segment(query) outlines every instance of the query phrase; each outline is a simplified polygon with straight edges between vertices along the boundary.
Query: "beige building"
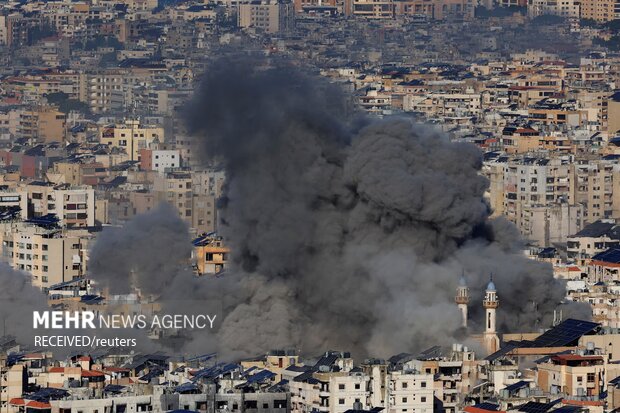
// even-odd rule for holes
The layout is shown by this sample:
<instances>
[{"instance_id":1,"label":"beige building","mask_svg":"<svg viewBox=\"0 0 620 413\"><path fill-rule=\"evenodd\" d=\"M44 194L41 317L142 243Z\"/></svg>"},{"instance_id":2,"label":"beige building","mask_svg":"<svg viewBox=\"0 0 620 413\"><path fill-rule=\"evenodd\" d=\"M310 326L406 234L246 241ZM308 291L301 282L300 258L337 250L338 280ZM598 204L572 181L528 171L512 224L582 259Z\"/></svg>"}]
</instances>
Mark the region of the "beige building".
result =
<instances>
[{"instance_id":1,"label":"beige building","mask_svg":"<svg viewBox=\"0 0 620 413\"><path fill-rule=\"evenodd\" d=\"M6 366L6 360L2 360L2 365L0 368L0 387L3 389L0 393L0 407L2 411L8 411L8 403L11 399L22 396L27 387L28 381L27 370L24 365L20 365Z\"/></svg>"},{"instance_id":2,"label":"beige building","mask_svg":"<svg viewBox=\"0 0 620 413\"><path fill-rule=\"evenodd\" d=\"M65 137L65 133L66 115L53 107L47 106L24 111L20 113L19 123L17 132L23 137L29 138L41 142L63 141Z\"/></svg>"},{"instance_id":3,"label":"beige building","mask_svg":"<svg viewBox=\"0 0 620 413\"><path fill-rule=\"evenodd\" d=\"M160 202L166 202L175 207L178 211L180 217L190 224L192 220L192 200L193 196L191 171L179 171L177 172L168 172L155 177L154 186L154 190Z\"/></svg>"},{"instance_id":4,"label":"beige building","mask_svg":"<svg viewBox=\"0 0 620 413\"><path fill-rule=\"evenodd\" d=\"M275 33L288 30L292 28L293 22L294 6L292 2L262 1L256 0L245 3L239 4L238 9L238 26L242 28L253 28L262 30L269 33Z\"/></svg>"},{"instance_id":5,"label":"beige building","mask_svg":"<svg viewBox=\"0 0 620 413\"><path fill-rule=\"evenodd\" d=\"M588 260L597 254L605 251L610 248L620 246L620 228L616 225L614 220L600 220L588 225L581 230L567 237L567 256L578 265L584 266Z\"/></svg>"},{"instance_id":6,"label":"beige building","mask_svg":"<svg viewBox=\"0 0 620 413\"><path fill-rule=\"evenodd\" d=\"M581 0L580 11L580 17L583 19L590 19L602 22L612 21L618 18L620 13L620 3L616 0Z\"/></svg>"},{"instance_id":7,"label":"beige building","mask_svg":"<svg viewBox=\"0 0 620 413\"><path fill-rule=\"evenodd\" d=\"M55 214L60 220L60 224L68 228L83 227L93 227L95 224L95 192L93 188L89 186L79 186L61 185L55 186L43 183L34 183L26 186L28 194L28 218L35 218L40 217L50 214Z\"/></svg>"},{"instance_id":8,"label":"beige building","mask_svg":"<svg viewBox=\"0 0 620 413\"><path fill-rule=\"evenodd\" d=\"M607 108L608 120L607 129L610 138L617 134L620 130L620 93L616 93L607 99Z\"/></svg>"},{"instance_id":9,"label":"beige building","mask_svg":"<svg viewBox=\"0 0 620 413\"><path fill-rule=\"evenodd\" d=\"M86 264L86 255L88 240L92 237L85 231L71 231L67 232L57 229L46 229L38 226L27 224L13 224L3 223L1 232L3 260L14 268L32 274L32 284L43 289L59 283L73 280L84 275Z\"/></svg>"},{"instance_id":10,"label":"beige building","mask_svg":"<svg viewBox=\"0 0 620 413\"><path fill-rule=\"evenodd\" d=\"M103 128L100 133L100 143L113 147L124 149L129 156L129 160L136 161L140 161L140 151L144 149L148 149L152 143L160 142L164 142L164 131L163 127L157 126L153 126L141 125L139 120L127 120L124 124Z\"/></svg>"},{"instance_id":11,"label":"beige building","mask_svg":"<svg viewBox=\"0 0 620 413\"><path fill-rule=\"evenodd\" d=\"M194 180L192 172L181 170L179 171L171 171L161 174L159 174L155 177L153 191L155 196L156 202L166 202L175 207L181 217L196 234L213 232L216 228L216 197L212 194L203 192L201 186L194 188L193 183Z\"/></svg>"},{"instance_id":12,"label":"beige building","mask_svg":"<svg viewBox=\"0 0 620 413\"><path fill-rule=\"evenodd\" d=\"M434 403L434 374L419 371L414 365L419 361L413 360L388 371L388 365L385 361L376 359L367 360L360 368L353 370L352 362L347 353L327 352L325 358L335 358L332 365L323 365L317 371L298 377L301 371L288 369L282 372L282 378L289 380L291 395L291 411L297 413L308 412L314 410L326 413L343 413L354 408L368 410L373 407L383 407L387 413L432 413Z\"/></svg>"},{"instance_id":13,"label":"beige building","mask_svg":"<svg viewBox=\"0 0 620 413\"><path fill-rule=\"evenodd\" d=\"M542 391L554 394L562 393L571 396L587 396L594 397L598 396L604 392L606 388L606 361L604 357L600 355L559 354L551 357L547 362L538 364L537 377L537 382L539 387Z\"/></svg>"},{"instance_id":14,"label":"beige building","mask_svg":"<svg viewBox=\"0 0 620 413\"><path fill-rule=\"evenodd\" d=\"M228 265L228 258L230 253L230 249L224 245L222 238L215 235L206 234L198 237L192 241L193 247L192 256L195 266L195 270L198 275L216 275L224 271Z\"/></svg>"},{"instance_id":15,"label":"beige building","mask_svg":"<svg viewBox=\"0 0 620 413\"><path fill-rule=\"evenodd\" d=\"M508 158L504 156L498 160L487 162L484 170L490 182L488 197L494 215L504 215L518 227L524 234L540 241L556 242L564 237L577 232L586 225L605 218L620 218L620 166L603 160L575 159L565 156L551 158L523 157Z\"/></svg>"},{"instance_id":16,"label":"beige building","mask_svg":"<svg viewBox=\"0 0 620 413\"><path fill-rule=\"evenodd\" d=\"M527 9L529 17L536 17L544 15L554 15L569 18L579 18L580 14L580 0L528 0Z\"/></svg>"},{"instance_id":17,"label":"beige building","mask_svg":"<svg viewBox=\"0 0 620 413\"><path fill-rule=\"evenodd\" d=\"M345 14L372 19L393 19L395 11L394 0L381 0L377 1L367 0L345 0Z\"/></svg>"},{"instance_id":18,"label":"beige building","mask_svg":"<svg viewBox=\"0 0 620 413\"><path fill-rule=\"evenodd\" d=\"M571 205L567 203L560 203L551 205L529 205L524 207L523 212L523 216L520 222L519 229L524 238L530 242L538 246L543 247L551 246L557 243L564 243L569 236L579 231L582 227L584 212L584 206L581 204Z\"/></svg>"}]
</instances>

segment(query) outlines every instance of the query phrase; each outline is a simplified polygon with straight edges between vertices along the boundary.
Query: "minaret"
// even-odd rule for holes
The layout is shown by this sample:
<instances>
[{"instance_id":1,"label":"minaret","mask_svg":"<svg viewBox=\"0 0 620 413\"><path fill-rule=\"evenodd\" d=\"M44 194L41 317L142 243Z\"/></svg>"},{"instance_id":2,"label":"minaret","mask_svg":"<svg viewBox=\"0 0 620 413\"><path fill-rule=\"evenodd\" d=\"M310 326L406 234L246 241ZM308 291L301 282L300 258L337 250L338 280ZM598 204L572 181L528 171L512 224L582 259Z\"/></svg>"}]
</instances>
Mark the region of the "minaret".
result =
<instances>
[{"instance_id":1,"label":"minaret","mask_svg":"<svg viewBox=\"0 0 620 413\"><path fill-rule=\"evenodd\" d=\"M462 327L467 328L468 311L469 295L469 290L466 284L466 281L464 271L463 271L460 277L456 295L455 297L455 301L461 313L462 319Z\"/></svg>"},{"instance_id":2,"label":"minaret","mask_svg":"<svg viewBox=\"0 0 620 413\"><path fill-rule=\"evenodd\" d=\"M499 349L499 339L496 333L496 310L499 304L496 288L491 274L490 280L487 286L483 302L483 306L485 309L485 325L484 342L488 352L491 354Z\"/></svg>"}]
</instances>

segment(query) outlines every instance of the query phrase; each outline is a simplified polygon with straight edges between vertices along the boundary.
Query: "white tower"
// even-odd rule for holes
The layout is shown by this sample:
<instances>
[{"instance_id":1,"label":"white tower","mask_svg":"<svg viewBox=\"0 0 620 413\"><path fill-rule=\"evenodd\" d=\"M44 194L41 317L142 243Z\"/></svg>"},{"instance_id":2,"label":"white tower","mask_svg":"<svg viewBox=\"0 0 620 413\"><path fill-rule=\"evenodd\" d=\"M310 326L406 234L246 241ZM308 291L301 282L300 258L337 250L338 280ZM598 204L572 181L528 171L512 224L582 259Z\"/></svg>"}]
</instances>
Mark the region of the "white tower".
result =
<instances>
[{"instance_id":1,"label":"white tower","mask_svg":"<svg viewBox=\"0 0 620 413\"><path fill-rule=\"evenodd\" d=\"M462 327L467 328L468 311L469 295L469 290L466 284L464 270L460 277L456 295L455 297L455 301L461 313L462 319Z\"/></svg>"},{"instance_id":2,"label":"white tower","mask_svg":"<svg viewBox=\"0 0 620 413\"><path fill-rule=\"evenodd\" d=\"M499 349L499 339L496 333L496 309L498 308L499 302L495 285L491 276L485 292L485 296L483 302L483 306L485 309L485 326L484 341L488 352L493 353Z\"/></svg>"}]
</instances>

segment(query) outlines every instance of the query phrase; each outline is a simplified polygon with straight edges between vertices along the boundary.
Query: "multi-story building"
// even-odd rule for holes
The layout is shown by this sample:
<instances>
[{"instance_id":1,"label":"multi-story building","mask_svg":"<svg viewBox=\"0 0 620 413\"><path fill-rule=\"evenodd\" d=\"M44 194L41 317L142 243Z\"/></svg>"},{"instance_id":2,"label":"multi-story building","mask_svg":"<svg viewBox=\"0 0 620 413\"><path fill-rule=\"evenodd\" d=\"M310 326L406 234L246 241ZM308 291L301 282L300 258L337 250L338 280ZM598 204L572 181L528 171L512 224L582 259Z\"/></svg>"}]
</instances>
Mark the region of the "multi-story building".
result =
<instances>
[{"instance_id":1,"label":"multi-story building","mask_svg":"<svg viewBox=\"0 0 620 413\"><path fill-rule=\"evenodd\" d=\"M567 239L567 255L569 259L576 261L576 263L583 266L592 257L613 247L618 247L620 244L620 229L613 220L600 220L588 225L578 232L570 235Z\"/></svg>"},{"instance_id":2,"label":"multi-story building","mask_svg":"<svg viewBox=\"0 0 620 413\"><path fill-rule=\"evenodd\" d=\"M403 412L416 413L429 413L433 411L434 402L433 379L433 375L422 373L416 370L405 370L391 372L388 378L388 397L387 410L391 413Z\"/></svg>"},{"instance_id":3,"label":"multi-story building","mask_svg":"<svg viewBox=\"0 0 620 413\"><path fill-rule=\"evenodd\" d=\"M585 19L589 19L604 22L615 20L620 16L620 3L616 0L581 0L580 5L580 18Z\"/></svg>"},{"instance_id":4,"label":"multi-story building","mask_svg":"<svg viewBox=\"0 0 620 413\"><path fill-rule=\"evenodd\" d=\"M60 224L68 228L81 227L95 227L95 192L93 188L88 186L77 186L61 185L55 186L51 184L40 182L34 182L26 186L28 197L28 218L35 218L42 217L50 214L54 214L60 219Z\"/></svg>"},{"instance_id":5,"label":"multi-story building","mask_svg":"<svg viewBox=\"0 0 620 413\"><path fill-rule=\"evenodd\" d=\"M179 216L191 225L192 217L192 200L193 196L192 185L192 177L190 171L179 170L181 171L170 171L155 177L153 189L161 201L167 202L178 210Z\"/></svg>"},{"instance_id":6,"label":"multi-story building","mask_svg":"<svg viewBox=\"0 0 620 413\"><path fill-rule=\"evenodd\" d=\"M140 149L140 165L142 170L151 170L163 173L168 169L178 169L181 165L180 151L175 149L162 150L154 149Z\"/></svg>"},{"instance_id":7,"label":"multi-story building","mask_svg":"<svg viewBox=\"0 0 620 413\"><path fill-rule=\"evenodd\" d=\"M604 357L600 355L560 354L551 357L545 362L538 363L537 370L537 382L540 389L551 394L565 394L569 396L584 396L597 397L605 391L606 387L606 361Z\"/></svg>"},{"instance_id":8,"label":"multi-story building","mask_svg":"<svg viewBox=\"0 0 620 413\"><path fill-rule=\"evenodd\" d=\"M557 156L551 158L528 156L513 158L505 156L487 162L486 174L490 179L489 200L495 215L503 214L525 234L532 237L544 246L551 242L557 242L571 234L579 231L584 225L606 218L620 217L620 201L616 187L620 186L620 168L612 162L608 162L601 160L575 159L571 157Z\"/></svg>"},{"instance_id":9,"label":"multi-story building","mask_svg":"<svg viewBox=\"0 0 620 413\"><path fill-rule=\"evenodd\" d=\"M193 247L192 257L195 262L195 270L198 275L217 275L225 271L228 264L228 257L231 250L224 245L223 239L214 234L204 234L192 241Z\"/></svg>"},{"instance_id":10,"label":"multi-story building","mask_svg":"<svg viewBox=\"0 0 620 413\"><path fill-rule=\"evenodd\" d=\"M253 28L262 30L269 33L276 33L289 30L292 28L294 20L293 17L294 11L294 7L292 3L284 1L269 0L265 1L261 0L254 0L249 2L239 4L238 9L238 26L242 28Z\"/></svg>"},{"instance_id":11,"label":"multi-story building","mask_svg":"<svg viewBox=\"0 0 620 413\"><path fill-rule=\"evenodd\" d=\"M23 137L41 142L63 141L65 137L65 129L66 115L55 108L47 106L35 108L21 112L20 115L18 129L17 133Z\"/></svg>"},{"instance_id":12,"label":"multi-story building","mask_svg":"<svg viewBox=\"0 0 620 413\"><path fill-rule=\"evenodd\" d=\"M345 14L372 19L393 19L395 11L394 0L388 0L372 1L368 0L345 0Z\"/></svg>"},{"instance_id":13,"label":"multi-story building","mask_svg":"<svg viewBox=\"0 0 620 413\"><path fill-rule=\"evenodd\" d=\"M433 411L434 397L433 374L419 372L410 362L396 366L381 360L369 360L363 364L361 369L353 369L347 353L328 352L311 368L302 368L290 367L283 372L283 378L289 379L291 395L292 412L307 412L313 410L332 413L342 413L352 409L384 408L390 412L429 413Z\"/></svg>"},{"instance_id":14,"label":"multi-story building","mask_svg":"<svg viewBox=\"0 0 620 413\"><path fill-rule=\"evenodd\" d=\"M580 2L573 0L528 0L527 8L528 16L535 17L545 15L554 15L569 18L579 18L580 14Z\"/></svg>"},{"instance_id":15,"label":"multi-story building","mask_svg":"<svg viewBox=\"0 0 620 413\"><path fill-rule=\"evenodd\" d=\"M2 252L3 260L8 263L14 268L31 274L33 285L42 288L47 288L53 285L82 277L86 269L86 252L88 248L88 241L91 237L88 232L82 230L65 232L59 229L52 229L30 224L3 223L0 235L2 239Z\"/></svg>"},{"instance_id":16,"label":"multi-story building","mask_svg":"<svg viewBox=\"0 0 620 413\"><path fill-rule=\"evenodd\" d=\"M149 148L151 144L164 141L164 128L159 126L142 125L139 120L126 120L124 124L121 124L110 127L102 128L100 138L101 143L112 147L116 147L125 150L128 155L130 160L135 161L139 161L141 151Z\"/></svg>"},{"instance_id":17,"label":"multi-story building","mask_svg":"<svg viewBox=\"0 0 620 413\"><path fill-rule=\"evenodd\" d=\"M570 166L570 187L569 200L573 203L581 203L586 206L584 223L592 223L598 220L608 218L616 218L620 217L620 165L602 160L581 160L577 159Z\"/></svg>"}]
</instances>

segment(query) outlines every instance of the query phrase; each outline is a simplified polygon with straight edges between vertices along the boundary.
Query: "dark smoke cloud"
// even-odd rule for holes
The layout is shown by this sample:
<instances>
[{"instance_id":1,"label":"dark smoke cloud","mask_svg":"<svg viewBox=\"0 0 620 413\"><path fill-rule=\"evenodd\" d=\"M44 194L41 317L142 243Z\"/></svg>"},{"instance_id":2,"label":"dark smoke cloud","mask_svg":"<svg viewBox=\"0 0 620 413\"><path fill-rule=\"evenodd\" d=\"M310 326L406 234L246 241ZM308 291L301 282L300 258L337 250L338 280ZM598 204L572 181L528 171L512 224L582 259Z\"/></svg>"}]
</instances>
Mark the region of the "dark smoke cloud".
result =
<instances>
[{"instance_id":1,"label":"dark smoke cloud","mask_svg":"<svg viewBox=\"0 0 620 413\"><path fill-rule=\"evenodd\" d=\"M34 335L33 322L33 311L42 311L47 309L45 295L37 288L31 285L31 276L24 272L14 270L9 265L2 263L0 267L0 300L0 335L13 335L21 344L32 344Z\"/></svg>"},{"instance_id":2,"label":"dark smoke cloud","mask_svg":"<svg viewBox=\"0 0 620 413\"><path fill-rule=\"evenodd\" d=\"M481 315L481 298L490 273L494 273L500 299L499 324L504 331L529 331L550 325L553 311L564 296L563 284L553 279L550 266L528 260L520 253L517 234L503 222L490 222L488 206L482 199L488 183L480 175L481 155L473 145L451 143L439 131L401 119L374 121L353 116L349 102L335 86L287 67L258 68L254 63L227 61L213 64L188 110L188 127L197 137L205 161L219 160L228 173L221 229L233 252L233 264L227 279L238 280L237 291L224 302L225 317L219 336L222 349L247 355L278 347L294 347L311 352L338 347L380 356L403 351L414 351L433 344L448 344L459 335L459 316L453 301L458 274L465 268L472 293L473 329Z\"/></svg>"},{"instance_id":3,"label":"dark smoke cloud","mask_svg":"<svg viewBox=\"0 0 620 413\"><path fill-rule=\"evenodd\" d=\"M191 244L187 226L171 205L161 203L157 208L147 213L138 215L122 227L109 227L102 231L89 254L89 270L93 278L112 294L127 294L135 291L134 287L138 287L143 295L158 295L166 291L176 277L177 272L182 271L189 260L191 253Z\"/></svg>"},{"instance_id":4,"label":"dark smoke cloud","mask_svg":"<svg viewBox=\"0 0 620 413\"><path fill-rule=\"evenodd\" d=\"M160 315L188 315L207 314L221 317L222 311L221 300L216 290L207 288L208 278L199 279L193 275L190 261L192 246L187 224L179 216L178 211L166 203L161 203L154 209L146 213L138 215L122 227L108 227L103 230L90 252L89 267L89 276L96 284L98 289L105 293L122 295L133 293L139 294L144 311L150 313L152 302ZM119 329L110 331L118 336L137 339L138 351L167 350L193 352L216 350L214 339L215 330L183 330L184 336L171 340L159 340L151 341L147 336L148 330ZM108 305L106 310L110 315L126 311L122 302L117 305ZM228 282L222 282L221 287L226 288Z\"/></svg>"},{"instance_id":5,"label":"dark smoke cloud","mask_svg":"<svg viewBox=\"0 0 620 413\"><path fill-rule=\"evenodd\" d=\"M227 179L221 213L220 231L232 249L232 264L223 278L194 277L186 264L191 251L187 228L174 209L166 207L136 218L121 229L103 231L91 253L90 268L94 279L118 292L134 291L157 295L166 312L195 312L203 308L218 309L217 333L192 332L176 350L195 353L216 350L229 356L252 355L276 348L294 348L310 354L333 348L352 350L358 355L384 356L467 340L454 299L458 276L465 269L471 291L471 332L481 332L482 298L489 276L493 272L500 299L498 322L501 331L530 331L549 326L555 309L564 297L564 286L552 276L551 266L525 259L516 229L504 220L490 220L488 207L483 198L488 182L480 175L481 155L473 145L452 143L437 130L399 118L377 121L358 115L336 86L283 65L268 69L253 62L218 61L209 69L187 112L187 121L205 162L218 162L226 169Z\"/></svg>"}]
</instances>

